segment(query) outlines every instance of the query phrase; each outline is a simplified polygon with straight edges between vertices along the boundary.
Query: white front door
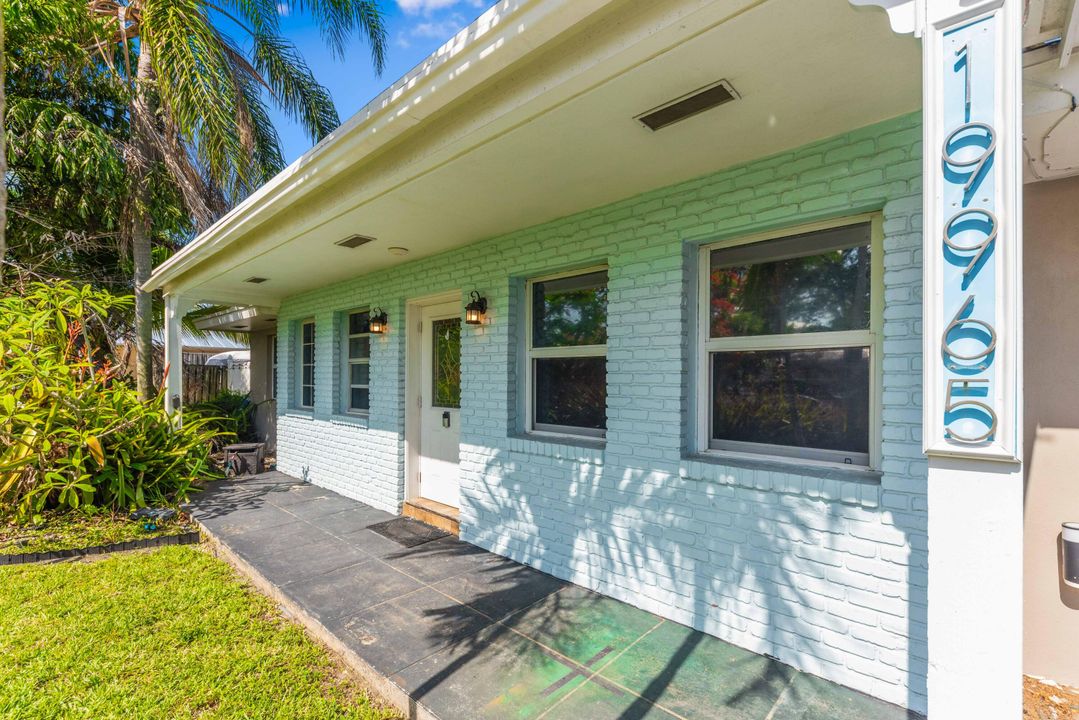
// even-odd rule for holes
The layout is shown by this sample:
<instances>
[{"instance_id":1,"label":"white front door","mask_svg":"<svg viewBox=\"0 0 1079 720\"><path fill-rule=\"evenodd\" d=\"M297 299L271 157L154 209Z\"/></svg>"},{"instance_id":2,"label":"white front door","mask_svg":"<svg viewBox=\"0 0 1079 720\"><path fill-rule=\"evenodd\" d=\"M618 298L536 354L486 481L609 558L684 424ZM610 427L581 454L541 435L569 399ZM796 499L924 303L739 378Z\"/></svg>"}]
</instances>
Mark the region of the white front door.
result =
<instances>
[{"instance_id":1,"label":"white front door","mask_svg":"<svg viewBox=\"0 0 1079 720\"><path fill-rule=\"evenodd\" d=\"M420 411L419 431L420 439L417 460L419 496L457 508L459 504L459 456L461 380L460 342L461 336L461 310L459 301L423 306L421 311L420 342L421 361L419 382L420 396L418 404Z\"/></svg>"}]
</instances>

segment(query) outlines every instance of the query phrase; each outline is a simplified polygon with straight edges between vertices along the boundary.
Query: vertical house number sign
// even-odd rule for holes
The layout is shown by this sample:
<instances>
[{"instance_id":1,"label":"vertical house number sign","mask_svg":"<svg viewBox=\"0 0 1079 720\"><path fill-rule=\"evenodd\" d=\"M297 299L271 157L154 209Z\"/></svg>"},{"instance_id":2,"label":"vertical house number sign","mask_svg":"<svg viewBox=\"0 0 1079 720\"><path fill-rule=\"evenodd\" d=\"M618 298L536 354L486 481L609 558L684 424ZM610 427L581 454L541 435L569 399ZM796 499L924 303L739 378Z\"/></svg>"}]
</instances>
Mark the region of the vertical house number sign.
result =
<instances>
[{"instance_id":1,"label":"vertical house number sign","mask_svg":"<svg viewBox=\"0 0 1079 720\"><path fill-rule=\"evenodd\" d=\"M943 414L944 439L947 443L967 447L991 444L998 434L997 371L994 362L997 349L996 301L999 219L996 210L997 186L995 169L997 137L993 124L995 99L993 15L950 30L943 36L943 104L944 140L941 148L942 196L943 206L940 249L943 255L942 272L943 329L940 339L940 360L943 364L944 401Z\"/></svg>"}]
</instances>

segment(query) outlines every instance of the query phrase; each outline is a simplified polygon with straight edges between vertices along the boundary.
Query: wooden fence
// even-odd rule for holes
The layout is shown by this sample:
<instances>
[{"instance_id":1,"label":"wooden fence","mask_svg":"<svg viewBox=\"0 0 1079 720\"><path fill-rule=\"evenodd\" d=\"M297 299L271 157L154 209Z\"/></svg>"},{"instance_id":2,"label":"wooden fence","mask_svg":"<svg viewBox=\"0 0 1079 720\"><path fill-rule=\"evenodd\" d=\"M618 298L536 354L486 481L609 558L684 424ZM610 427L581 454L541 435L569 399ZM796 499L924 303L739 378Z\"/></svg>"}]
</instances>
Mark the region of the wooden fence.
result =
<instances>
[{"instance_id":1,"label":"wooden fence","mask_svg":"<svg viewBox=\"0 0 1079 720\"><path fill-rule=\"evenodd\" d=\"M183 401L184 406L210 400L216 397L228 388L228 367L219 365L190 364L186 363L182 365Z\"/></svg>"}]
</instances>

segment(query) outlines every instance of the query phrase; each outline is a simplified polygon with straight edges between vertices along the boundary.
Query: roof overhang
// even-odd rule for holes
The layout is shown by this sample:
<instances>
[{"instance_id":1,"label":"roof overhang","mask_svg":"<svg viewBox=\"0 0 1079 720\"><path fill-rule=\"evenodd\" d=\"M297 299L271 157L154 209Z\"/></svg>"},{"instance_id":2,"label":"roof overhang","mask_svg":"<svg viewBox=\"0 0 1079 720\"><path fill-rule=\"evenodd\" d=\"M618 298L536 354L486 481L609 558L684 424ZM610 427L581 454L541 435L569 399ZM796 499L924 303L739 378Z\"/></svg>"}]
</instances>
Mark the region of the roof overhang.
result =
<instances>
[{"instance_id":1,"label":"roof overhang","mask_svg":"<svg viewBox=\"0 0 1079 720\"><path fill-rule=\"evenodd\" d=\"M387 146L409 130L525 56L539 45L545 44L615 0L505 0L492 7L351 117L346 122L203 232L195 240L158 267L144 287L148 290L163 288L248 231L326 184L345 168Z\"/></svg>"},{"instance_id":2,"label":"roof overhang","mask_svg":"<svg viewBox=\"0 0 1079 720\"><path fill-rule=\"evenodd\" d=\"M194 322L196 328L203 331L238 332L253 332L268 331L276 327L276 307L254 306L232 307L216 313L202 317Z\"/></svg>"},{"instance_id":3,"label":"roof overhang","mask_svg":"<svg viewBox=\"0 0 1079 720\"><path fill-rule=\"evenodd\" d=\"M272 306L290 295L605 204L916 110L920 105L920 46L916 39L894 34L880 13L829 0L520 0L499 3L324 140L156 270L146 287L222 304ZM642 113L721 80L730 82L740 99L653 133L634 119ZM374 237L375 241L351 250L334 244L354 233ZM407 256L390 254L390 246L408 248ZM244 282L253 276L270 278L259 285Z\"/></svg>"}]
</instances>

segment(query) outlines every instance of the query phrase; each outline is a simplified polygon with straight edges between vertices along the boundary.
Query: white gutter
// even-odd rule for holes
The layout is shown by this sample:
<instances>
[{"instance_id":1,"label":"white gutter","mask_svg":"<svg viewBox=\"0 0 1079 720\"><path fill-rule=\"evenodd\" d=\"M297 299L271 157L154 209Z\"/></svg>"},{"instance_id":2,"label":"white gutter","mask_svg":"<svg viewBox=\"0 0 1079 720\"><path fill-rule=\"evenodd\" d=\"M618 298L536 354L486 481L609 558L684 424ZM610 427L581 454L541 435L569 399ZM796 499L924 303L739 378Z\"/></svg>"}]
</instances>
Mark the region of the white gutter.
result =
<instances>
[{"instance_id":1,"label":"white gutter","mask_svg":"<svg viewBox=\"0 0 1079 720\"><path fill-rule=\"evenodd\" d=\"M502 0L351 117L345 123L260 188L160 266L143 286L148 292L166 286L233 243L283 209L303 199L337 177L346 168L351 167L451 103L614 0Z\"/></svg>"}]
</instances>

